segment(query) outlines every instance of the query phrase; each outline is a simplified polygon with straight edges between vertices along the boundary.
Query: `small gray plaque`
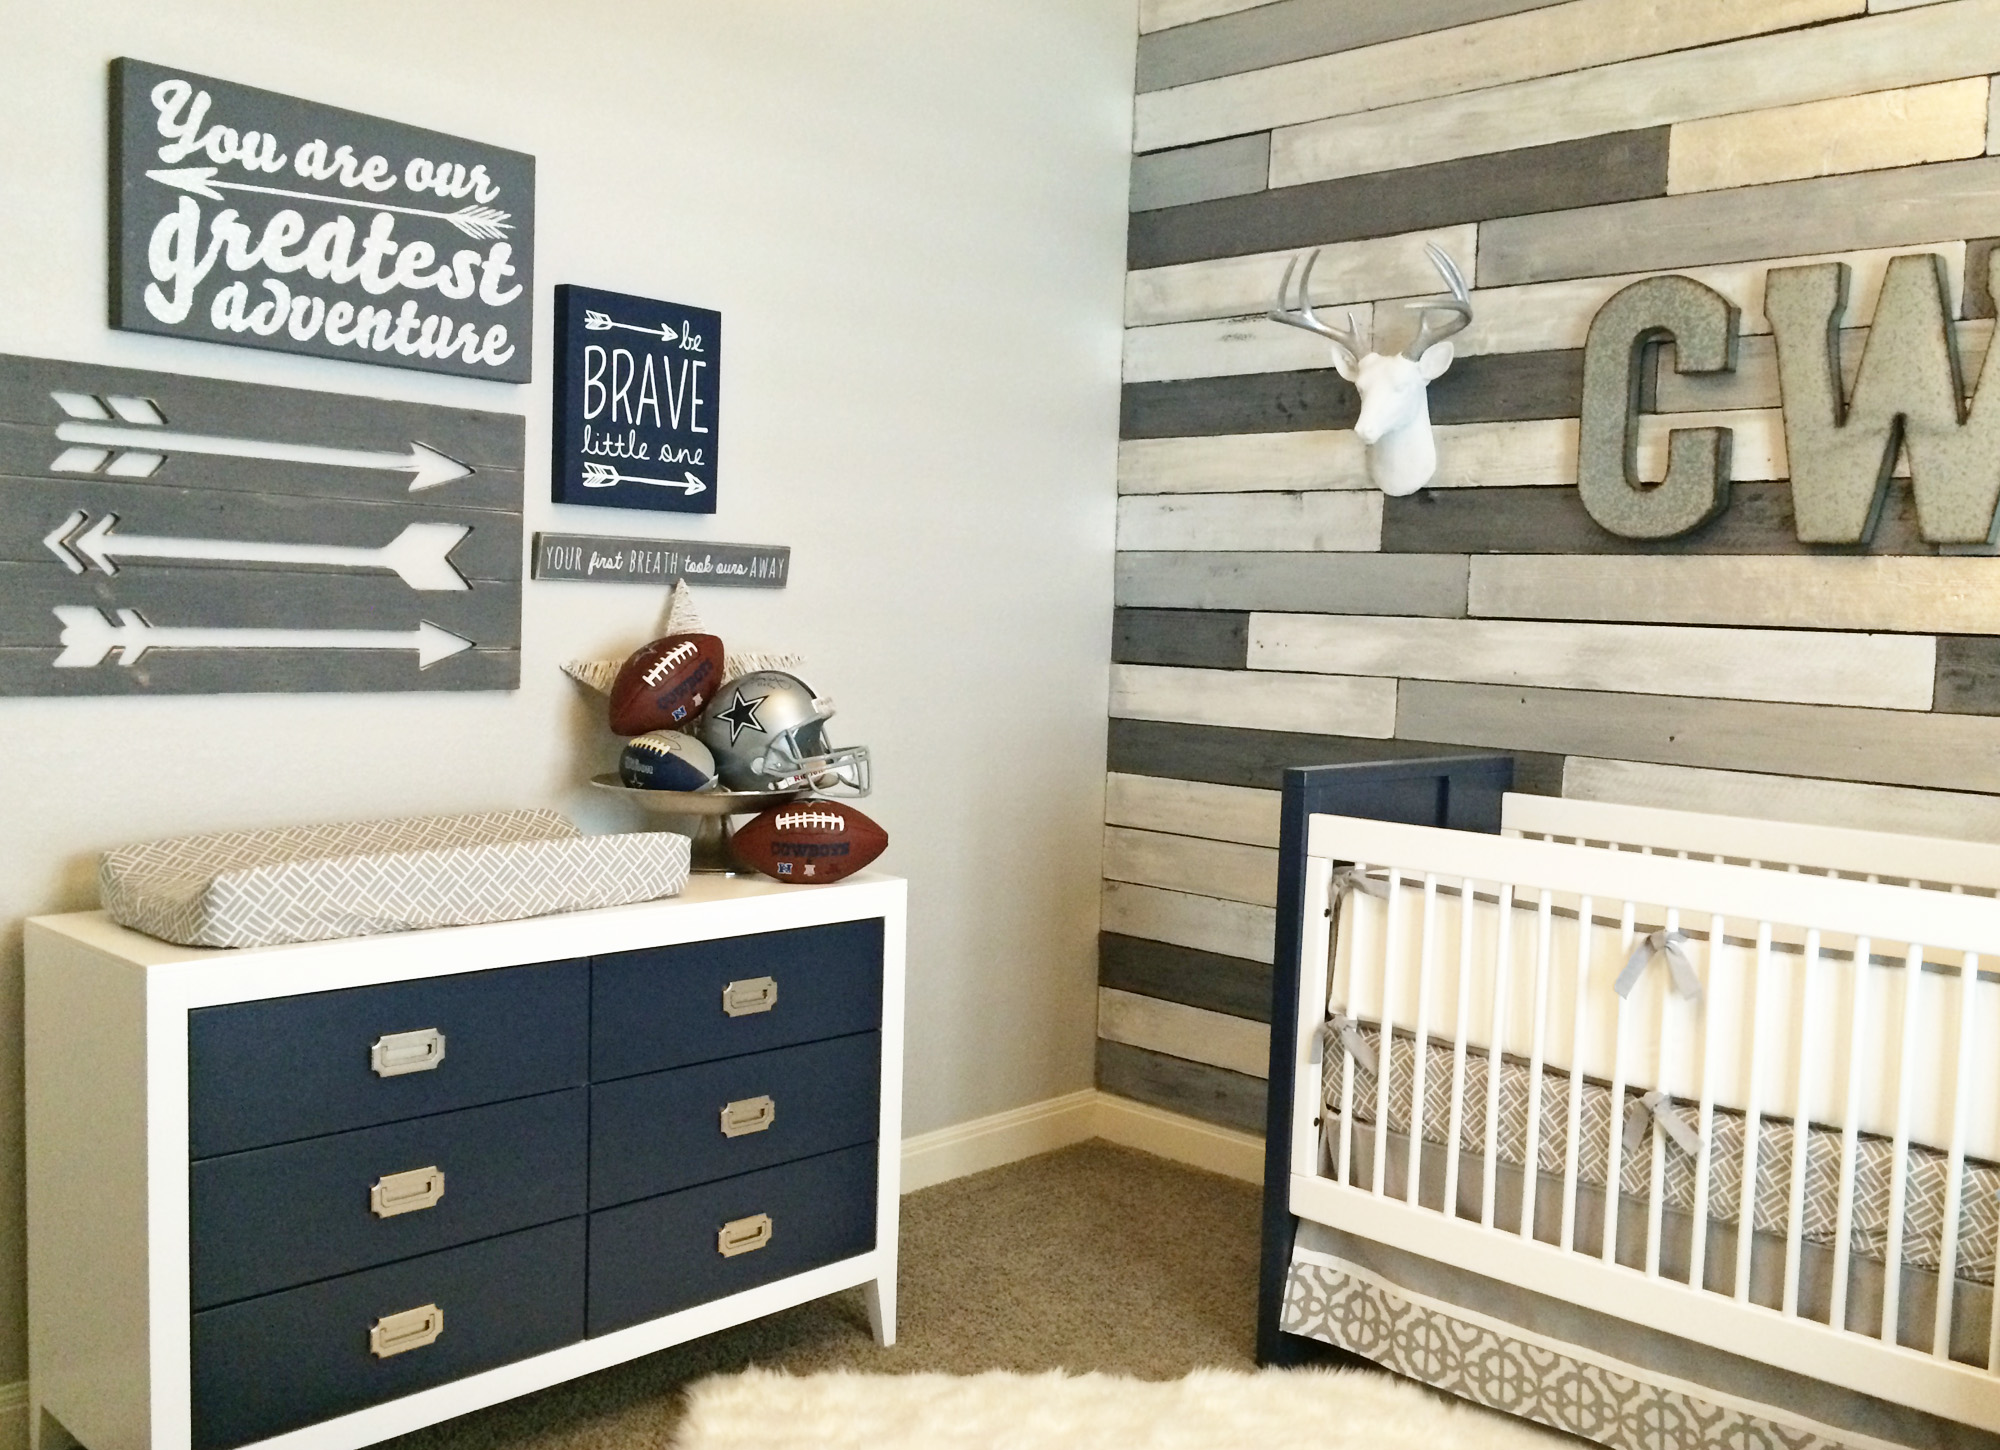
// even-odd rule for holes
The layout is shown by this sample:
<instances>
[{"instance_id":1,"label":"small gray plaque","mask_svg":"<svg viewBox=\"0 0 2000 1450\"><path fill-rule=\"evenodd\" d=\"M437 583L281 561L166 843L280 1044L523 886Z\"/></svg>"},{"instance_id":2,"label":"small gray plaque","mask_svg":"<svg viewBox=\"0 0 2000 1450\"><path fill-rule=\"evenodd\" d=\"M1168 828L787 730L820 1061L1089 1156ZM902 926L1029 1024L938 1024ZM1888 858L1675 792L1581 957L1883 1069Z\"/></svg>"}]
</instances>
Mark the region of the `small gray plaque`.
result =
<instances>
[{"instance_id":1,"label":"small gray plaque","mask_svg":"<svg viewBox=\"0 0 2000 1450\"><path fill-rule=\"evenodd\" d=\"M539 580L664 584L684 579L691 583L780 589L787 583L790 546L740 544L543 533L535 534L534 577Z\"/></svg>"}]
</instances>

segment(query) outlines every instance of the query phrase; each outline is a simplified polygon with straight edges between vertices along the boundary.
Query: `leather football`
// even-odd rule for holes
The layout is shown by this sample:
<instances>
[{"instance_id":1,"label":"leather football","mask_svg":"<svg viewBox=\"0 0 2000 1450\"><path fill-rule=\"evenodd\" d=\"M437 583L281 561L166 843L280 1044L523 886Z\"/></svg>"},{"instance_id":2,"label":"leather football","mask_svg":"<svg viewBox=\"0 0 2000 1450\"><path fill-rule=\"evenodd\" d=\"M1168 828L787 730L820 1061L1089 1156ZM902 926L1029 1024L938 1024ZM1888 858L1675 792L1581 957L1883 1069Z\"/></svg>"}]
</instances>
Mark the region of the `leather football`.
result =
<instances>
[{"instance_id":1,"label":"leather football","mask_svg":"<svg viewBox=\"0 0 2000 1450\"><path fill-rule=\"evenodd\" d=\"M629 737L660 729L686 729L692 727L721 683L725 651L721 639L711 634L673 634L651 642L630 656L619 670L610 690L609 721L613 733Z\"/></svg>"},{"instance_id":2,"label":"leather football","mask_svg":"<svg viewBox=\"0 0 2000 1450\"><path fill-rule=\"evenodd\" d=\"M689 792L706 790L716 784L716 769L713 756L704 744L692 736L676 731L661 730L646 733L627 742L621 753L619 772L622 783L629 788Z\"/></svg>"},{"instance_id":3,"label":"leather football","mask_svg":"<svg viewBox=\"0 0 2000 1450\"><path fill-rule=\"evenodd\" d=\"M844 801L810 800L768 809L747 822L731 837L731 849L742 864L783 883L822 884L835 881L862 869L879 857L888 845L888 836L879 825Z\"/></svg>"}]
</instances>

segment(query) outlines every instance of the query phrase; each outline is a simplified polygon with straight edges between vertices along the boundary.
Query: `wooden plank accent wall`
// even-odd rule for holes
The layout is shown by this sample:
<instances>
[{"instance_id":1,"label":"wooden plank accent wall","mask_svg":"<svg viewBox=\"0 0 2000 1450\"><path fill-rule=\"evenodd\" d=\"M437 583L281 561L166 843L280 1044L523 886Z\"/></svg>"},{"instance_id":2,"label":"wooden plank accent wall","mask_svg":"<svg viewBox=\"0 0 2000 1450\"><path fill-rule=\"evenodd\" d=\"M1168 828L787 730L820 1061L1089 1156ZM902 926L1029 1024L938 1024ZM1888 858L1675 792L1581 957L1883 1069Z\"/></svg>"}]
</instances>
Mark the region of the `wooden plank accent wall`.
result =
<instances>
[{"instance_id":1,"label":"wooden plank accent wall","mask_svg":"<svg viewBox=\"0 0 2000 1450\"><path fill-rule=\"evenodd\" d=\"M1159 1106L1254 1132L1261 1124L1279 779L1285 767L1490 747L1516 752L1519 790L2000 841L2000 552L1926 545L1902 467L1869 545L1826 549L1797 542L1764 286L1769 267L1841 260L1852 272L1842 351L1852 381L1889 260L1914 250L1943 258L1969 386L1993 338L1987 263L2000 227L2000 0L1142 0L1125 342L1113 687L1108 733L1100 984L1099 1085ZM1734 428L1732 506L1692 536L1646 543L1609 535L1585 514L1575 490L1582 345L1598 307L1632 280L1664 271L1696 276L1741 309L1736 372L1684 378L1663 362L1647 385L1638 466L1658 478L1670 427ZM1469 278L1476 317L1429 396L1441 463L1433 484L1410 498L1384 499L1369 485L1353 390L1333 373L1323 341L1264 319L1288 257L1321 246L1313 298L1398 346L1413 320L1401 303L1436 290L1423 243L1445 247Z\"/></svg>"}]
</instances>

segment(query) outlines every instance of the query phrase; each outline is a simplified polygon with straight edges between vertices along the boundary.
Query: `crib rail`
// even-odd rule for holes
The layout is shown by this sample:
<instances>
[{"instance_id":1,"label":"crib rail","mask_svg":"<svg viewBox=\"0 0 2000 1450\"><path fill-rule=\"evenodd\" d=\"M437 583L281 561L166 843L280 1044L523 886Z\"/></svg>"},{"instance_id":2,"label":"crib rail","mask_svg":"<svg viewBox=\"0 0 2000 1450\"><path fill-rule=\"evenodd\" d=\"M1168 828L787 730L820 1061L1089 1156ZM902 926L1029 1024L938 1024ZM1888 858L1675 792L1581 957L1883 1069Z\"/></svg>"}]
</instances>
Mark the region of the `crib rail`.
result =
<instances>
[{"instance_id":1,"label":"crib rail","mask_svg":"<svg viewBox=\"0 0 2000 1450\"><path fill-rule=\"evenodd\" d=\"M1994 1235L1989 1232L1975 1264L1961 1249L1974 1206L1966 1202L1967 1157L2000 1158L2000 986L1978 974L2000 949L2000 900L1554 842L1315 815L1309 833L1291 1158L1294 1214L1801 1373L2000 1432L2000 1314L1993 1311ZM1525 1084L1524 1129L1511 1174L1502 1082ZM1941 1203L1912 1196L1912 1162L1933 1182L1942 1155ZM1910 1219L1919 1205L1937 1242L1933 1263ZM1852 1248L1864 1216L1882 1252ZM1824 1190L1829 1162L1836 1186L1829 1234ZM1886 1163L1886 1224L1875 1224L1884 1191L1872 1175ZM1447 1108L1429 1111L1441 1081Z\"/></svg>"}]
</instances>

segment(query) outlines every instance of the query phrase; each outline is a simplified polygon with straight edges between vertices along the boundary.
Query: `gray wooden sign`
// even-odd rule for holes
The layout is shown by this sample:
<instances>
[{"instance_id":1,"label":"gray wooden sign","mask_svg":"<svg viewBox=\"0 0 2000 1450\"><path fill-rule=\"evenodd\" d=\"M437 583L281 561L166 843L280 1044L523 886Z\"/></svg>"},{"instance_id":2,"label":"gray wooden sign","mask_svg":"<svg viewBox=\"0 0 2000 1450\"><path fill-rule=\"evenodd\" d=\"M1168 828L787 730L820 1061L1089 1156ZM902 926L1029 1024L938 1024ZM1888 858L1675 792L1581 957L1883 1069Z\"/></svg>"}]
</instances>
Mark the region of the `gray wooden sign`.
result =
<instances>
[{"instance_id":1,"label":"gray wooden sign","mask_svg":"<svg viewBox=\"0 0 2000 1450\"><path fill-rule=\"evenodd\" d=\"M0 695L46 695L515 689L519 681L523 420L516 416L0 355Z\"/></svg>"},{"instance_id":2,"label":"gray wooden sign","mask_svg":"<svg viewBox=\"0 0 2000 1450\"><path fill-rule=\"evenodd\" d=\"M523 153L128 58L112 63L111 324L129 330L514 382L529 382L532 331L534 159Z\"/></svg>"},{"instance_id":3,"label":"gray wooden sign","mask_svg":"<svg viewBox=\"0 0 2000 1450\"><path fill-rule=\"evenodd\" d=\"M535 534L534 577L539 580L665 584L685 579L692 584L769 588L784 588L789 570L790 547L545 533Z\"/></svg>"}]
</instances>

